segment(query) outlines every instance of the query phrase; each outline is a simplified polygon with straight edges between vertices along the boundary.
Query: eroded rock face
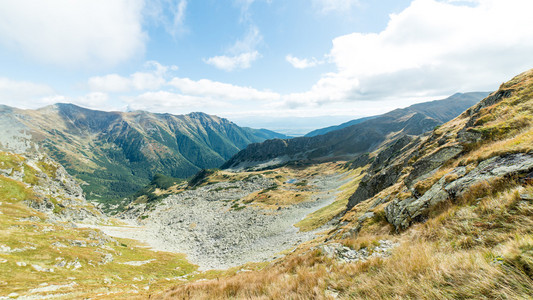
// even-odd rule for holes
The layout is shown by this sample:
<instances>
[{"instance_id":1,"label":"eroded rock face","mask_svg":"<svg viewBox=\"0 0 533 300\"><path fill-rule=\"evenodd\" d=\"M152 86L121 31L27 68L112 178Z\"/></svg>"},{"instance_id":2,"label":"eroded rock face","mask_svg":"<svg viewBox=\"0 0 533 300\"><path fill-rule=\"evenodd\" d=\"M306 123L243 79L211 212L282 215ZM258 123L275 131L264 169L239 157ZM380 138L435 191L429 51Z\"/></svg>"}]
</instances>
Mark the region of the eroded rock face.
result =
<instances>
[{"instance_id":1,"label":"eroded rock face","mask_svg":"<svg viewBox=\"0 0 533 300\"><path fill-rule=\"evenodd\" d=\"M394 184L400 176L410 155L406 155L404 158L397 159L402 155L408 154L409 150L418 145L419 139L411 136L405 135L394 142L378 154L369 168L366 175L361 181L357 189L349 199L348 206L347 208L350 209L359 203L373 196L382 190Z\"/></svg>"},{"instance_id":2,"label":"eroded rock face","mask_svg":"<svg viewBox=\"0 0 533 300\"><path fill-rule=\"evenodd\" d=\"M35 151L31 153L18 154L18 160L13 161L17 166L6 169L0 169L0 175L23 183L31 189L35 197L25 200L25 204L34 209L47 214L49 221L74 222L87 222L92 223L103 222L105 218L100 211L91 204L86 201L81 188L72 176L71 177L62 166L44 154ZM33 178L32 180L28 182L27 177Z\"/></svg>"},{"instance_id":3,"label":"eroded rock face","mask_svg":"<svg viewBox=\"0 0 533 300\"><path fill-rule=\"evenodd\" d=\"M375 195L384 189L394 184L399 178L404 167L402 164L395 164L378 173L371 176L365 176L359 185L356 191L349 199L348 205L348 209L350 209L359 203Z\"/></svg>"},{"instance_id":4,"label":"eroded rock face","mask_svg":"<svg viewBox=\"0 0 533 300\"><path fill-rule=\"evenodd\" d=\"M413 165L413 169L406 180L407 184L417 180L421 176L425 175L438 168L445 162L457 156L463 151L463 147L459 145L453 145L455 146L445 147L440 149L434 153L427 156L419 160Z\"/></svg>"},{"instance_id":5,"label":"eroded rock face","mask_svg":"<svg viewBox=\"0 0 533 300\"><path fill-rule=\"evenodd\" d=\"M451 196L456 197L461 196L472 185L483 180L489 180L500 177L517 174L527 174L533 170L533 154L526 154L520 153L504 156L500 156L491 158L482 162L473 170L464 177L452 182L445 187L446 190Z\"/></svg>"},{"instance_id":6,"label":"eroded rock face","mask_svg":"<svg viewBox=\"0 0 533 300\"><path fill-rule=\"evenodd\" d=\"M459 167L444 176L419 198L410 198L402 200L394 199L385 209L387 221L396 227L396 229L404 229L410 226L412 223L423 219L432 208L446 200L461 197L466 192L475 184L485 181L489 182L499 178L520 174L527 174L533 170L533 154L526 154L520 153L503 156L494 157L481 162L476 168L467 174L465 167ZM445 178L453 178L455 177L459 179L447 183Z\"/></svg>"}]
</instances>

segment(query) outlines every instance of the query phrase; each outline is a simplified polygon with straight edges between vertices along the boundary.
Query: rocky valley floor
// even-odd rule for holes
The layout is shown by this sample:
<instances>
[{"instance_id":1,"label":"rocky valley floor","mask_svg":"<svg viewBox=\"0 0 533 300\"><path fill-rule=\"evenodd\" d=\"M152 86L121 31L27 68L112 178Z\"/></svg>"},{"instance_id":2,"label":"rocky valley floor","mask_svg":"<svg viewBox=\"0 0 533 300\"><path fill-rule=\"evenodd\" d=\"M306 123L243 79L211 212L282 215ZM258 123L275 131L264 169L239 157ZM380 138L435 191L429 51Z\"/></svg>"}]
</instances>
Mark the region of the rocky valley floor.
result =
<instances>
[{"instance_id":1,"label":"rocky valley floor","mask_svg":"<svg viewBox=\"0 0 533 300\"><path fill-rule=\"evenodd\" d=\"M300 183L305 179L290 179L281 186L273 179L260 174L252 175L243 180L231 182L227 181L211 184L170 196L146 212L146 205L138 205L120 216L130 227L105 226L96 226L111 236L134 239L145 243L154 250L187 254L187 258L192 262L199 265L201 270L214 269L224 269L237 266L249 262L259 262L269 260L301 243L315 238L317 233L325 228L308 231L301 231L294 225L311 213L334 202L339 192L336 190L351 179L344 174L338 172L325 175L318 174L307 180L305 186ZM305 199L292 205L281 205L265 206L243 200L253 194L261 193L265 194L272 190L287 191L292 190L307 194Z\"/></svg>"},{"instance_id":2,"label":"rocky valley floor","mask_svg":"<svg viewBox=\"0 0 533 300\"><path fill-rule=\"evenodd\" d=\"M0 299L67 299L80 298L103 299L143 299L181 282L199 281L228 276L246 270L260 269L271 260L289 253L298 245L318 237L318 233L332 227L327 223L344 208L358 178L353 171L348 171L339 164L328 164L306 168L282 168L268 171L234 173L219 171L209 176L198 186L171 187L171 191L155 191L166 196L154 202L134 203L116 220L101 215L92 218L80 217L82 213L90 212L91 205L79 199L86 209L71 210L60 205L72 197L71 192L64 192L57 171L47 174L40 171L50 169L49 165L11 154L2 154L2 162L13 169L0 177ZM39 180L29 176L35 174Z\"/></svg>"}]
</instances>

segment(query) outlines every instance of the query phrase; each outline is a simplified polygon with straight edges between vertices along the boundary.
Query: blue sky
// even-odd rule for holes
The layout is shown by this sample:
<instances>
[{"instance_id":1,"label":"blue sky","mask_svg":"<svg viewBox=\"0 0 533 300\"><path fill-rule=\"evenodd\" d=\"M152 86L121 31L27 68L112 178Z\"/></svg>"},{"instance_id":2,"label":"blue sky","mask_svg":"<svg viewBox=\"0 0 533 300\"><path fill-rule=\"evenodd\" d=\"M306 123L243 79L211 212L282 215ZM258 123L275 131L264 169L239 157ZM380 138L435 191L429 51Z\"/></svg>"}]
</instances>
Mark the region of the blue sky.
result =
<instances>
[{"instance_id":1,"label":"blue sky","mask_svg":"<svg viewBox=\"0 0 533 300\"><path fill-rule=\"evenodd\" d=\"M309 128L332 124L362 116L377 114L418 102L442 98L457 92L496 90L500 83L533 66L533 18L529 18L533 7L531 0L251 0L51 0L47 1L5 0L0 3L0 103L21 108L36 108L58 102L71 102L90 108L108 110L143 110L180 114L198 110L229 118L239 124L260 127L265 124L274 129L271 121L278 119L285 124L293 118L310 118Z\"/></svg>"}]
</instances>

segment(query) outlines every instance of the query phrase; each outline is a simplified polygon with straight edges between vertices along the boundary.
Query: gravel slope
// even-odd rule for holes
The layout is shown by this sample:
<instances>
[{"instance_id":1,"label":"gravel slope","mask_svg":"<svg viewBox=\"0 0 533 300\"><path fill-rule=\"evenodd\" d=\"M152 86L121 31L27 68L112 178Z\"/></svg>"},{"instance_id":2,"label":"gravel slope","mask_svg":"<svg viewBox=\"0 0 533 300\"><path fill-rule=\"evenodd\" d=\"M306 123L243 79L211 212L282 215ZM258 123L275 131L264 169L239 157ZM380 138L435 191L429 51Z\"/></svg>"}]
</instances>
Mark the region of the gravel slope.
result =
<instances>
[{"instance_id":1,"label":"gravel slope","mask_svg":"<svg viewBox=\"0 0 533 300\"><path fill-rule=\"evenodd\" d=\"M279 252L316 237L316 232L299 232L293 225L309 214L333 202L337 193L332 192L346 182L342 173L329 176L319 176L309 181L309 185L314 186L316 191L309 201L277 210L263 209L250 205L240 210L230 209L232 200L239 199L249 194L272 186L274 182L270 179L257 176L246 181L217 183L168 197L149 214L149 218L142 220L137 219L142 214L146 215L143 204L127 212L122 217L133 227L98 227L106 233L113 236L136 239L146 243L155 250L186 253L191 261L199 265L201 270L212 269L223 269L251 262L265 261L274 258Z\"/></svg>"}]
</instances>

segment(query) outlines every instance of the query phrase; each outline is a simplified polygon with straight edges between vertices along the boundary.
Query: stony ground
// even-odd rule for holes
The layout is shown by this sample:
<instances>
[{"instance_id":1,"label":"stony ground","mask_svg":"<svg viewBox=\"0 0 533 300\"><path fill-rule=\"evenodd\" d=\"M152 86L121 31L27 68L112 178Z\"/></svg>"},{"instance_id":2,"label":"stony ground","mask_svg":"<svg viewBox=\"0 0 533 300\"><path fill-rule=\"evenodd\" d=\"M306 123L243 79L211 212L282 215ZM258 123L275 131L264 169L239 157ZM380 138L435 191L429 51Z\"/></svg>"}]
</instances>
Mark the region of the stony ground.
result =
<instances>
[{"instance_id":1,"label":"stony ground","mask_svg":"<svg viewBox=\"0 0 533 300\"><path fill-rule=\"evenodd\" d=\"M346 182L342 174L327 175L319 175L308 181L313 192L312 196L305 202L276 209L263 209L255 205L235 206L235 201L255 192L270 188L275 184L272 180L261 176L253 177L245 181L216 183L168 197L143 219L138 216L147 215L142 205L124 214L122 218L133 226L127 227L98 227L109 235L140 240L157 250L172 252L185 253L192 262L199 265L201 269L223 269L251 262L265 261L273 258L281 252L298 244L316 237L316 233L324 228L311 232L300 232L293 225L309 214L335 201L336 192L331 192Z\"/></svg>"}]
</instances>

